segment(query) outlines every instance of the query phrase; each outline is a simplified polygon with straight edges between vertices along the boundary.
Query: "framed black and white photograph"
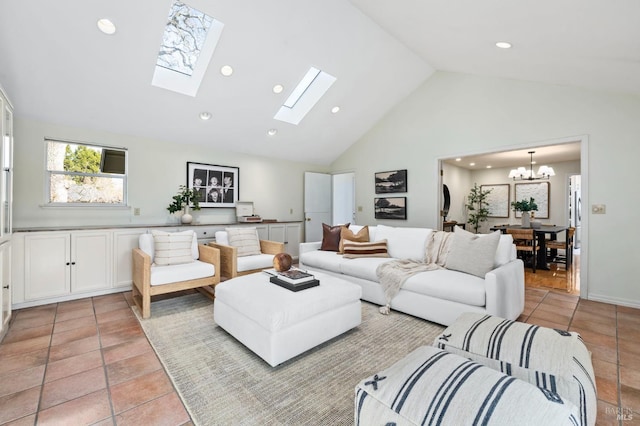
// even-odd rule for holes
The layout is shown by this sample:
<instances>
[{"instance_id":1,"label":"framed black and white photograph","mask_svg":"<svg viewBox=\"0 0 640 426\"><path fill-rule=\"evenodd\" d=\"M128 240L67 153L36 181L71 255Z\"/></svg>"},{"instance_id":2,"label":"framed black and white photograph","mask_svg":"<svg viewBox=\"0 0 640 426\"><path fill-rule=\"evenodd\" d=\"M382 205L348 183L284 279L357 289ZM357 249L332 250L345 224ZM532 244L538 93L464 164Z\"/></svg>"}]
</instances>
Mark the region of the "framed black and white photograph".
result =
<instances>
[{"instance_id":1,"label":"framed black and white photograph","mask_svg":"<svg viewBox=\"0 0 640 426\"><path fill-rule=\"evenodd\" d=\"M239 168L226 166L214 165L191 162L187 162L187 186L194 189L199 197L200 208L216 207L231 208L236 206L239 196Z\"/></svg>"},{"instance_id":2,"label":"framed black and white photograph","mask_svg":"<svg viewBox=\"0 0 640 426\"><path fill-rule=\"evenodd\" d=\"M538 182L536 183L515 183L515 197L514 201L530 200L532 197L538 208L538 210L533 212L536 219L549 219L550 182ZM522 212L516 211L516 218L522 218Z\"/></svg>"},{"instance_id":3,"label":"framed black and white photograph","mask_svg":"<svg viewBox=\"0 0 640 426\"><path fill-rule=\"evenodd\" d=\"M406 197L382 197L380 198L375 198L374 205L375 219L384 219L407 220Z\"/></svg>"},{"instance_id":4,"label":"framed black and white photograph","mask_svg":"<svg viewBox=\"0 0 640 426\"><path fill-rule=\"evenodd\" d=\"M510 198L510 184L497 184L495 185L480 185L481 191L490 191L486 198L488 212L488 217L499 218L509 218Z\"/></svg>"},{"instance_id":5,"label":"framed black and white photograph","mask_svg":"<svg viewBox=\"0 0 640 426\"><path fill-rule=\"evenodd\" d=\"M375 172L375 194L398 193L407 192L407 169L403 170L399 170L382 172Z\"/></svg>"}]
</instances>

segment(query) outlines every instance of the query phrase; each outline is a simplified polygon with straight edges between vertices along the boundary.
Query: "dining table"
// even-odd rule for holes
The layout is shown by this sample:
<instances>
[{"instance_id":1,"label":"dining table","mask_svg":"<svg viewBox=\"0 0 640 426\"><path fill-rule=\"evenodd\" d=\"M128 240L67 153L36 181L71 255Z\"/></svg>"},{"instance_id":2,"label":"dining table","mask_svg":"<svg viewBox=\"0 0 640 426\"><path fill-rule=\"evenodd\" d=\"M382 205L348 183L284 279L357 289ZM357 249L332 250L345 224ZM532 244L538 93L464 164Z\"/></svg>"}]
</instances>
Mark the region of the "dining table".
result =
<instances>
[{"instance_id":1,"label":"dining table","mask_svg":"<svg viewBox=\"0 0 640 426\"><path fill-rule=\"evenodd\" d=\"M547 235L550 240L556 240L559 233L564 232L567 237L568 235L567 231L570 226L558 225L546 225L542 224L538 227L534 228L528 227L524 227L519 224L508 224L504 225L497 225L490 228L491 232L498 230L505 234L507 229L533 229L536 236L536 241L538 242L536 264L536 268L543 270L550 270L547 260L546 245Z\"/></svg>"}]
</instances>

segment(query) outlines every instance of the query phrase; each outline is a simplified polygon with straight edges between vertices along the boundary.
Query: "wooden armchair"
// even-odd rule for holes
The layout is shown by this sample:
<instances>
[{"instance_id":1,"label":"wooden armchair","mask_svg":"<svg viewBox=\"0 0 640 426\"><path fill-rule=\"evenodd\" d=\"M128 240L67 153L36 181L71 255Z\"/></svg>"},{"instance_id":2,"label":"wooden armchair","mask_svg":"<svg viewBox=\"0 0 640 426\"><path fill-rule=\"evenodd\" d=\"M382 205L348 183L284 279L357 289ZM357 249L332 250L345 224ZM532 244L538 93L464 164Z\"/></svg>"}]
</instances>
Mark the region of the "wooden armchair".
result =
<instances>
[{"instance_id":1,"label":"wooden armchair","mask_svg":"<svg viewBox=\"0 0 640 426\"><path fill-rule=\"evenodd\" d=\"M220 282L221 271L220 258L220 251L216 248L199 244L198 248L199 258L190 263L174 265L160 266L153 264L151 255L140 248L133 249L133 283L132 288L133 300L140 309L144 318L150 317L151 311L151 296L170 293L190 289L197 289L211 297L213 293L204 289L210 286L214 286ZM151 234L144 234L139 238L152 238ZM178 281L174 278L178 276L186 279Z\"/></svg>"},{"instance_id":2,"label":"wooden armchair","mask_svg":"<svg viewBox=\"0 0 640 426\"><path fill-rule=\"evenodd\" d=\"M551 251L564 250L565 252L563 257L558 255L554 256L553 261L555 263L564 263L567 268L572 264L573 256L574 238L576 227L570 227L566 232L566 237L564 241L560 240L550 240L546 242L546 249Z\"/></svg>"},{"instance_id":3,"label":"wooden armchair","mask_svg":"<svg viewBox=\"0 0 640 426\"><path fill-rule=\"evenodd\" d=\"M518 253L531 253L532 272L536 273L536 254L537 246L536 235L534 229L520 229L508 228L506 231L507 234L511 234Z\"/></svg>"},{"instance_id":4,"label":"wooden armchair","mask_svg":"<svg viewBox=\"0 0 640 426\"><path fill-rule=\"evenodd\" d=\"M217 242L210 242L209 246L219 249L220 253L221 271L221 276L228 279L257 272L272 267L274 255L279 253L284 252L284 243L266 240L260 240L261 255L257 255L238 257L237 252L237 248L229 245L221 244Z\"/></svg>"}]
</instances>

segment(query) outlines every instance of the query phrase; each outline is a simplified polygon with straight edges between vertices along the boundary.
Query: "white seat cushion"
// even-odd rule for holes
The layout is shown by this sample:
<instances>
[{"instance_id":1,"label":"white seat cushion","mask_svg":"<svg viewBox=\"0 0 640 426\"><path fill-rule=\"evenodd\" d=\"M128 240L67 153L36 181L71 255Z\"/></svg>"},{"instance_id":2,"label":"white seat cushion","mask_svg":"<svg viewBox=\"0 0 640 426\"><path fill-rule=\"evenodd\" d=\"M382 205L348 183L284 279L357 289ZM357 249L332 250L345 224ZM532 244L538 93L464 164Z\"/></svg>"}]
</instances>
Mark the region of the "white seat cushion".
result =
<instances>
[{"instance_id":1,"label":"white seat cushion","mask_svg":"<svg viewBox=\"0 0 640 426\"><path fill-rule=\"evenodd\" d=\"M215 268L213 264L200 261L194 261L190 263L175 265L159 266L155 264L151 266L150 283L152 286L172 283L182 281L204 278L215 275Z\"/></svg>"},{"instance_id":2,"label":"white seat cushion","mask_svg":"<svg viewBox=\"0 0 640 426\"><path fill-rule=\"evenodd\" d=\"M344 259L342 255L337 254L336 252L330 251L315 250L309 252L301 253L300 258L300 262L307 267L327 270L332 272L341 273L340 266L344 261L345 263L349 259Z\"/></svg>"},{"instance_id":3,"label":"white seat cushion","mask_svg":"<svg viewBox=\"0 0 640 426\"><path fill-rule=\"evenodd\" d=\"M417 261L424 261L426 253L426 241L428 236L433 230L426 228L411 228L391 227L383 225L378 225L375 234L375 241L387 239L388 252L391 257L398 259L409 259Z\"/></svg>"},{"instance_id":4,"label":"white seat cushion","mask_svg":"<svg viewBox=\"0 0 640 426\"><path fill-rule=\"evenodd\" d=\"M444 269L432 271L422 272L409 278L403 286L403 290L406 290L440 299L447 300L473 306L485 306L486 300L486 292L484 279L469 274L465 274L449 270Z\"/></svg>"},{"instance_id":5,"label":"white seat cushion","mask_svg":"<svg viewBox=\"0 0 640 426\"><path fill-rule=\"evenodd\" d=\"M358 258L356 259L350 259L340 264L340 272L346 275L364 279L375 282L379 282L379 278L376 273L377 266L395 259L388 258Z\"/></svg>"},{"instance_id":6,"label":"white seat cushion","mask_svg":"<svg viewBox=\"0 0 640 426\"><path fill-rule=\"evenodd\" d=\"M260 255L255 255L240 257L237 258L237 271L240 272L248 271L256 269L262 269L269 268L273 267L273 262L274 254L258 254Z\"/></svg>"}]
</instances>

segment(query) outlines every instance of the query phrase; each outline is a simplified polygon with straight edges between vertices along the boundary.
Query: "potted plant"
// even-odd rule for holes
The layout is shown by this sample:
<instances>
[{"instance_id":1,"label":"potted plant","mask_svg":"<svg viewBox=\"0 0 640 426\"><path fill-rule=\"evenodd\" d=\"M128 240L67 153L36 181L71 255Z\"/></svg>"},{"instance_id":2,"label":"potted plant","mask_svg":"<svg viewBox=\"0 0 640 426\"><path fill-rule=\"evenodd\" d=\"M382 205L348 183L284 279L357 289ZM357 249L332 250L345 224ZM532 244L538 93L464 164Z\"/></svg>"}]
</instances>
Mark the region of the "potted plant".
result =
<instances>
[{"instance_id":1,"label":"potted plant","mask_svg":"<svg viewBox=\"0 0 640 426\"><path fill-rule=\"evenodd\" d=\"M469 202L465 205L468 210L468 218L467 222L473 225L474 231L477 234L481 223L488 220L487 219L489 212L487 208L488 204L486 200L491 191L491 190L484 191L474 183L474 186L471 190L467 198Z\"/></svg>"},{"instance_id":2,"label":"potted plant","mask_svg":"<svg viewBox=\"0 0 640 426\"><path fill-rule=\"evenodd\" d=\"M535 202L534 198L530 198L528 201L525 199L518 201L514 201L510 204L514 210L522 212L522 226L526 228L530 227L531 212L538 210L538 206Z\"/></svg>"},{"instance_id":3,"label":"potted plant","mask_svg":"<svg viewBox=\"0 0 640 426\"><path fill-rule=\"evenodd\" d=\"M189 212L189 208L191 207L195 210L200 210L200 207L197 192L192 188L188 188L184 185L180 185L178 193L172 197L172 202L167 208L168 211L173 214L179 211L183 211L183 215L181 217L181 222L187 224L192 222L192 216Z\"/></svg>"}]
</instances>

